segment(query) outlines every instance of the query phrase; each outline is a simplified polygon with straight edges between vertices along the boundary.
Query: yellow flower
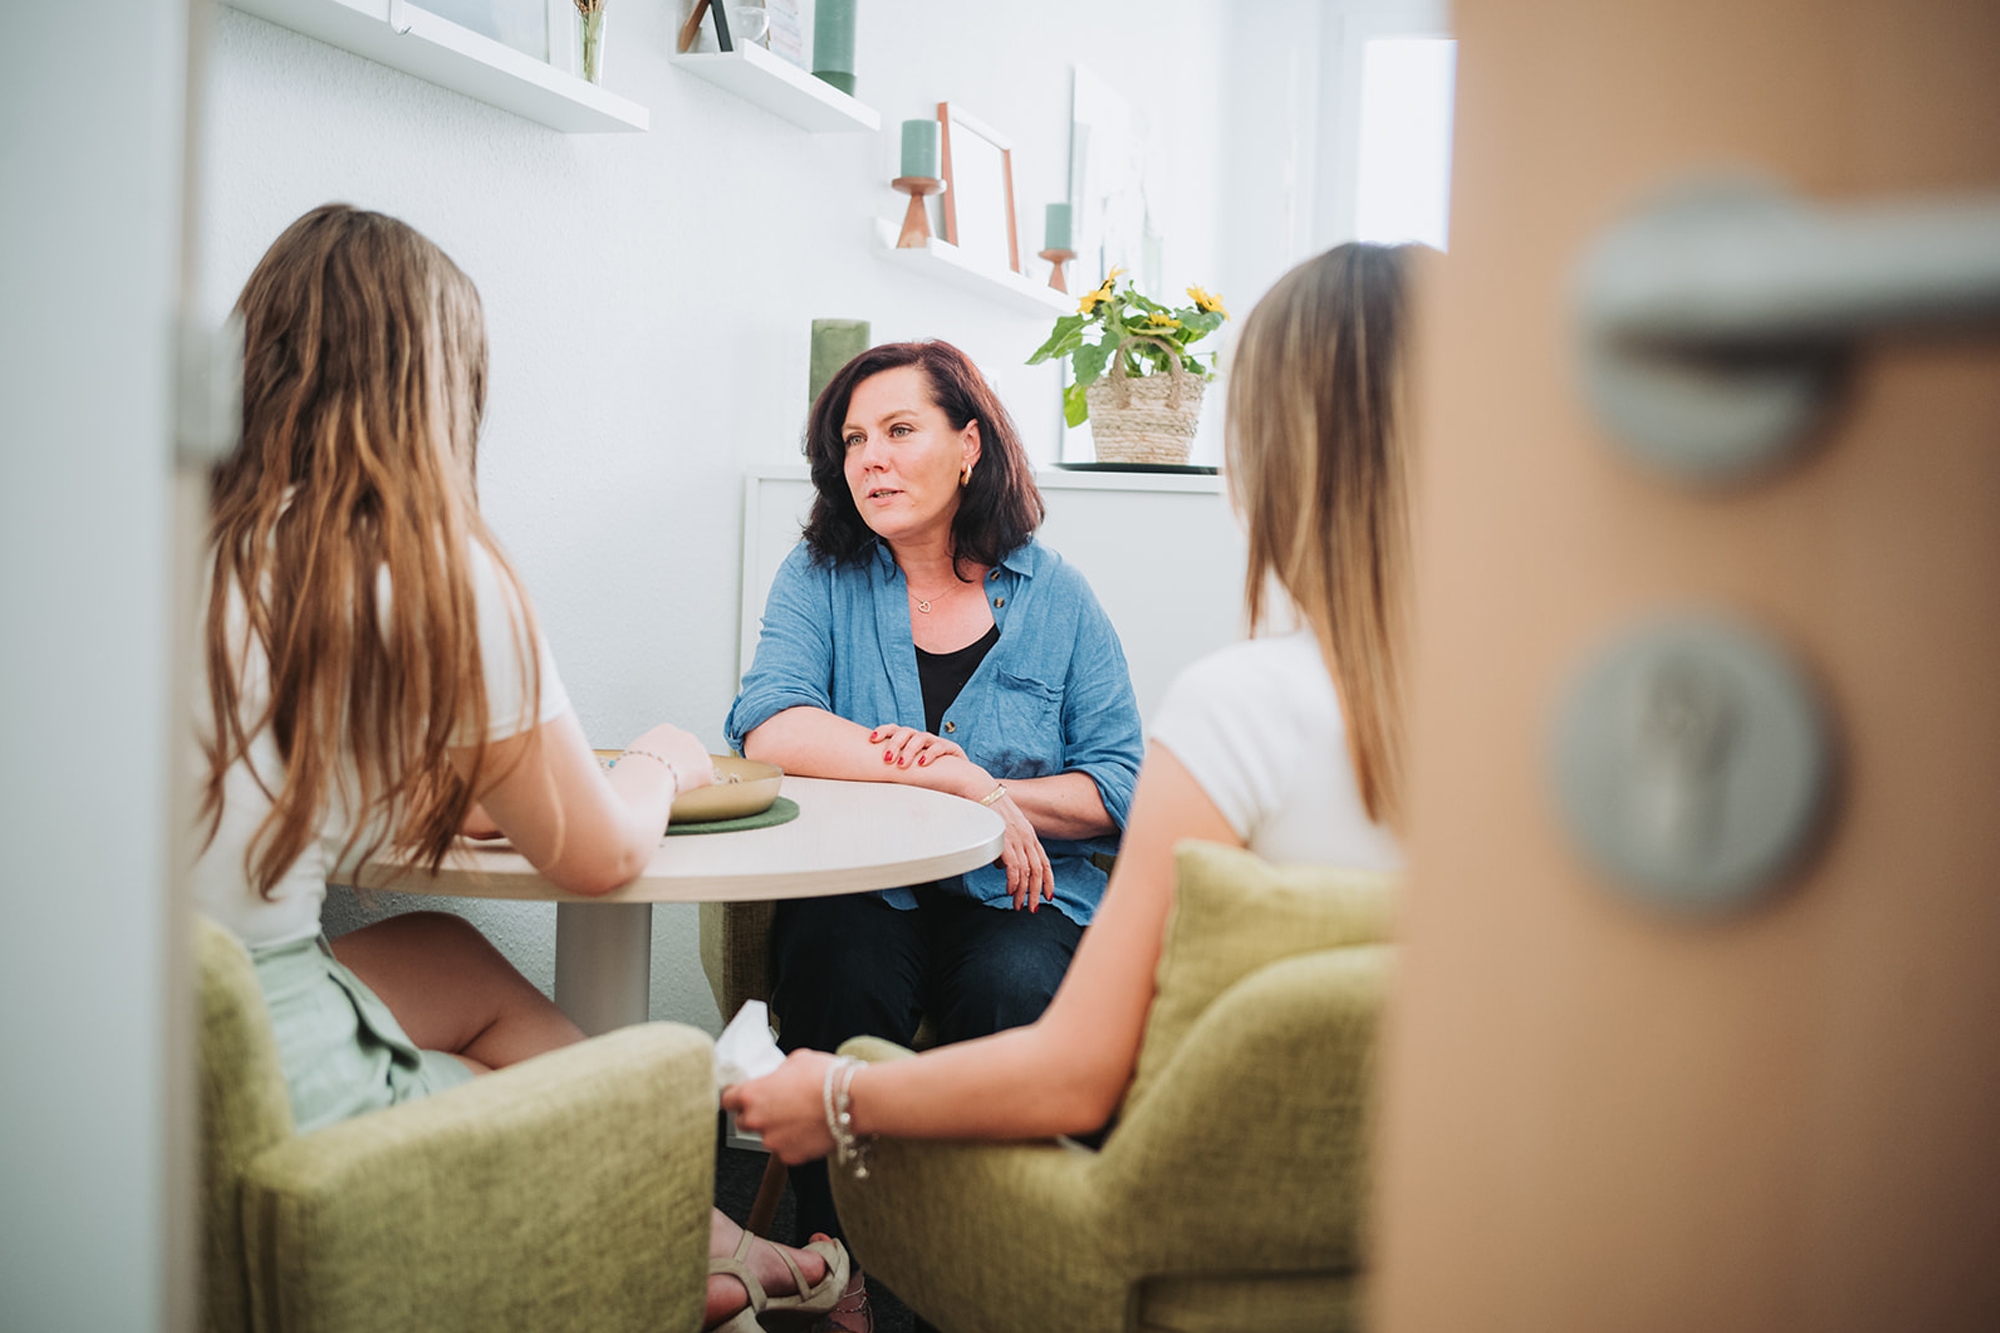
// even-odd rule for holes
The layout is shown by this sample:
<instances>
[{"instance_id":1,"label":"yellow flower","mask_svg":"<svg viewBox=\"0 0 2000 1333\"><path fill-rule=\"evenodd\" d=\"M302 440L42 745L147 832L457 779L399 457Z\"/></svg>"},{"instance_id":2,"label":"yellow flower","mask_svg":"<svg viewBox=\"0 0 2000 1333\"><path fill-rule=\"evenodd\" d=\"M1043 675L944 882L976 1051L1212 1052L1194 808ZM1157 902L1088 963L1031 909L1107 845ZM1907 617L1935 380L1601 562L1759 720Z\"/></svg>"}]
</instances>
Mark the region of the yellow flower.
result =
<instances>
[{"instance_id":1,"label":"yellow flower","mask_svg":"<svg viewBox=\"0 0 2000 1333\"><path fill-rule=\"evenodd\" d=\"M1198 285L1188 287L1185 292L1203 312L1221 313L1226 320L1229 316L1220 296L1209 293Z\"/></svg>"},{"instance_id":2,"label":"yellow flower","mask_svg":"<svg viewBox=\"0 0 2000 1333\"><path fill-rule=\"evenodd\" d=\"M1149 327L1164 329L1181 328L1181 321L1164 312L1153 311L1147 313L1146 322Z\"/></svg>"},{"instance_id":3,"label":"yellow flower","mask_svg":"<svg viewBox=\"0 0 2000 1333\"><path fill-rule=\"evenodd\" d=\"M1082 297L1079 304L1078 313L1089 316L1097 305L1111 298L1117 280L1125 270L1114 266L1098 288Z\"/></svg>"}]
</instances>

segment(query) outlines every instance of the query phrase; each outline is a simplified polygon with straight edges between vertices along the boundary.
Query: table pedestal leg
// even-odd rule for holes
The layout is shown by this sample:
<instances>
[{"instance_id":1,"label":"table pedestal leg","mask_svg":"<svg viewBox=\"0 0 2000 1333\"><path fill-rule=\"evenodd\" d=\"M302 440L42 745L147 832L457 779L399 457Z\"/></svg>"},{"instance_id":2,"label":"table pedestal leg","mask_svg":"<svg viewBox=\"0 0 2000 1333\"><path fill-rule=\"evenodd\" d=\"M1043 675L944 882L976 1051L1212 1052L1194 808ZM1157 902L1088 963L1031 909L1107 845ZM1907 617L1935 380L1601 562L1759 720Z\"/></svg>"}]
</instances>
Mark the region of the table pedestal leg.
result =
<instances>
[{"instance_id":1,"label":"table pedestal leg","mask_svg":"<svg viewBox=\"0 0 2000 1333\"><path fill-rule=\"evenodd\" d=\"M651 903L560 903L557 907L555 1002L586 1034L594 1036L619 1027L645 1022L649 1017Z\"/></svg>"}]
</instances>

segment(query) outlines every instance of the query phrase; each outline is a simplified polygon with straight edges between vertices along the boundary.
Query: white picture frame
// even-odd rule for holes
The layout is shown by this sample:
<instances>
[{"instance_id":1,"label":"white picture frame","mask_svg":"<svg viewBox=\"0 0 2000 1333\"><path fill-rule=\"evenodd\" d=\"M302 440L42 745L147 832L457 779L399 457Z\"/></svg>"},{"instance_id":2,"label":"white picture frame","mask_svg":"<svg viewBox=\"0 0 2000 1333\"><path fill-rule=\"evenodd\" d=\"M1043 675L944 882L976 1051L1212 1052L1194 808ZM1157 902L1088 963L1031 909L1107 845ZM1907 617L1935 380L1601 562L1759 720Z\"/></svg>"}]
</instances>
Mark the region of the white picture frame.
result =
<instances>
[{"instance_id":1,"label":"white picture frame","mask_svg":"<svg viewBox=\"0 0 2000 1333\"><path fill-rule=\"evenodd\" d=\"M984 268L1021 273L1010 141L987 124L948 102L939 102L937 112L942 128L942 170L947 186L942 197L943 240L959 248L965 258Z\"/></svg>"}]
</instances>

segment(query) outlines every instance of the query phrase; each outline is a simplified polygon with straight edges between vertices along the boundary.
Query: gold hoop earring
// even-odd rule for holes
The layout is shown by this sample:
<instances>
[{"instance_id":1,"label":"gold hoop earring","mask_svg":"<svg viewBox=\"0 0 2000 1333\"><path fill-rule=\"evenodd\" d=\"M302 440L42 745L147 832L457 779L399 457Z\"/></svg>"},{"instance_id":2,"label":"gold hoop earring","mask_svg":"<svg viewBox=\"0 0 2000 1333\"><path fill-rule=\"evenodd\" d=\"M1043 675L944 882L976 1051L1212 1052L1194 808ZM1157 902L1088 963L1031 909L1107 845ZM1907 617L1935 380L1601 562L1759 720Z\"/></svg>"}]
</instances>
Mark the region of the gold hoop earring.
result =
<instances>
[{"instance_id":1,"label":"gold hoop earring","mask_svg":"<svg viewBox=\"0 0 2000 1333\"><path fill-rule=\"evenodd\" d=\"M972 473L972 465L967 463L962 471L961 484L962 488L969 485L969 480Z\"/></svg>"}]
</instances>

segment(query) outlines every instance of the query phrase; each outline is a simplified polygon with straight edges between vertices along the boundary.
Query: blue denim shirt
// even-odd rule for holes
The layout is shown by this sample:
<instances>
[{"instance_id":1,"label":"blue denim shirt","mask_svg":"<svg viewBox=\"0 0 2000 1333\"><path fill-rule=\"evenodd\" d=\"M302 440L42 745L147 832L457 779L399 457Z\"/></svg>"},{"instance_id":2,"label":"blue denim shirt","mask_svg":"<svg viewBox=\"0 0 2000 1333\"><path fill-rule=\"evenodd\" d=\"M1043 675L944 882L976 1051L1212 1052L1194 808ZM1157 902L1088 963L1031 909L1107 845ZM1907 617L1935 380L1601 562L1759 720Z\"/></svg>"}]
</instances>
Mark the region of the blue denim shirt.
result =
<instances>
[{"instance_id":1,"label":"blue denim shirt","mask_svg":"<svg viewBox=\"0 0 2000 1333\"><path fill-rule=\"evenodd\" d=\"M1001 636L944 715L950 739L999 780L1082 772L1093 778L1112 822L1123 829L1143 752L1141 725L1121 643L1082 575L1054 552L1031 539L991 572L985 589ZM800 543L782 565L768 594L756 656L726 722L729 744L740 754L745 736L775 714L794 705L820 708L867 727L894 723L922 730L926 722L904 577L886 546L878 543L856 564L825 567ZM1089 857L1117 851L1116 836L1078 841L1043 839L1055 875L1055 905L1080 926L1089 924L1108 877ZM940 884L991 905L1011 908L1004 868L991 864ZM914 908L914 893L903 887L882 894L893 907Z\"/></svg>"}]
</instances>

